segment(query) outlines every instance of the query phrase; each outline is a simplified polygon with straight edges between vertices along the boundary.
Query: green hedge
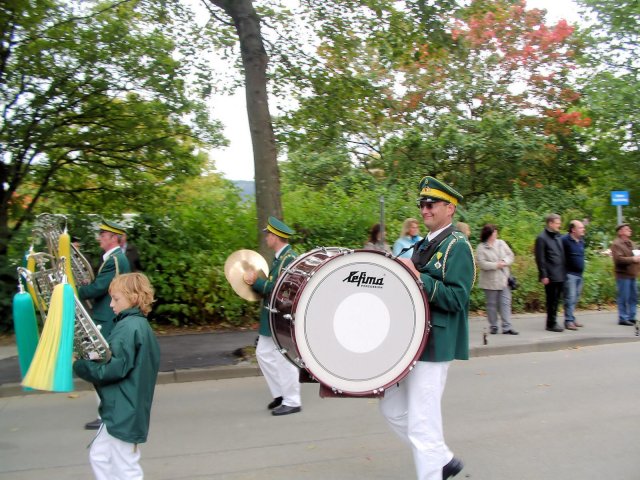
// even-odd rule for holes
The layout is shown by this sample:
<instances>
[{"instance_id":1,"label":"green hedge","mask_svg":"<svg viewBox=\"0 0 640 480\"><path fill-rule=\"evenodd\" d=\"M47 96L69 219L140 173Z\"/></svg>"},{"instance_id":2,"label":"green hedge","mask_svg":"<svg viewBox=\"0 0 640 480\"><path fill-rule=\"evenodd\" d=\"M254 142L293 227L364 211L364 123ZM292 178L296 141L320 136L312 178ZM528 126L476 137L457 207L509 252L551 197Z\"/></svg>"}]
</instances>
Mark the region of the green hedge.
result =
<instances>
[{"instance_id":1,"label":"green hedge","mask_svg":"<svg viewBox=\"0 0 640 480\"><path fill-rule=\"evenodd\" d=\"M213 325L219 327L250 326L258 318L258 304L245 301L235 294L224 277L224 261L234 251L240 249L258 250L256 215L253 199L244 199L234 185L216 176L199 178L168 192L166 201L159 205L144 205L138 214L123 220L129 221L129 239L138 247L145 270L156 289L157 302L150 319L157 324L186 325ZM301 183L284 186L282 199L285 221L297 230L291 242L299 254L320 246L337 246L360 249L367 239L369 228L380 220L380 198L384 197L385 219L388 243L392 244L399 234L403 220L408 217L420 218L415 202L415 184L384 186L371 177L353 176L319 187L308 187ZM540 312L544 310L544 290L539 281L532 251L535 239L543 227L543 216L550 211L561 213L564 221L589 216L591 212L581 210L582 198L565 192L561 198L556 190L527 192L516 189L509 198L482 197L468 202L459 209L456 219L469 223L472 231L471 242L476 247L482 224L493 223L499 226L500 236L510 244L516 255L513 271L521 285L513 294L513 312ZM609 226L595 222L587 228L589 252L581 307L594 307L615 302L615 285L610 258L597 253L612 240ZM69 221L71 235L82 237L84 251L98 266L101 254L95 239L95 223L100 216L70 214ZM3 309L4 329L11 328L10 299L16 287L12 275L30 241L26 233L12 243L13 264L1 272L6 293ZM485 302L483 292L476 286L471 295L471 311L483 311ZM116 214L107 217L117 219Z\"/></svg>"}]
</instances>

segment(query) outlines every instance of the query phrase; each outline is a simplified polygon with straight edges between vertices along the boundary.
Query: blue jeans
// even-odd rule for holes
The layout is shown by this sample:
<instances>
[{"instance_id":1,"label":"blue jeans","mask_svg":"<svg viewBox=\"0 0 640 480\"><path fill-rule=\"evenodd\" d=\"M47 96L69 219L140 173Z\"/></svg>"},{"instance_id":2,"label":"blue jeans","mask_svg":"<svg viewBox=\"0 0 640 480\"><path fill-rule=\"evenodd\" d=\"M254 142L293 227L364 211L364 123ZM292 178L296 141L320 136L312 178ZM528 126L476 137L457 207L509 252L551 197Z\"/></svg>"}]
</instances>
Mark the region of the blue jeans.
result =
<instances>
[{"instance_id":1,"label":"blue jeans","mask_svg":"<svg viewBox=\"0 0 640 480\"><path fill-rule=\"evenodd\" d=\"M617 291L617 299L618 315L619 321L635 321L636 319L637 299L638 301L637 282L635 278L633 279L616 279Z\"/></svg>"},{"instance_id":2,"label":"blue jeans","mask_svg":"<svg viewBox=\"0 0 640 480\"><path fill-rule=\"evenodd\" d=\"M575 308L580 298L583 286L583 280L582 276L573 274L567 274L567 278L564 284L564 300L565 320L565 324L569 322L575 322Z\"/></svg>"}]
</instances>

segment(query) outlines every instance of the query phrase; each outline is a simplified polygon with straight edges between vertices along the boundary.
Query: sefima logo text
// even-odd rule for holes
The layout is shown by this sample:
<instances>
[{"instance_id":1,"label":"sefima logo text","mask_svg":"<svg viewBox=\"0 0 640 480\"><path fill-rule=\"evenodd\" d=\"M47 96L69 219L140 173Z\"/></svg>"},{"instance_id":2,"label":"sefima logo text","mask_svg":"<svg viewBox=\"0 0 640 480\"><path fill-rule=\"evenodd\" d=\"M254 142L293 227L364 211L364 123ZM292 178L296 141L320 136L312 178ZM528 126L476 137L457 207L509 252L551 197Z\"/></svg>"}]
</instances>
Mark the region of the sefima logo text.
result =
<instances>
[{"instance_id":1,"label":"sefima logo text","mask_svg":"<svg viewBox=\"0 0 640 480\"><path fill-rule=\"evenodd\" d=\"M342 282L354 283L358 286L364 285L375 286L384 286L384 277L367 276L366 272L362 271L352 271Z\"/></svg>"}]
</instances>

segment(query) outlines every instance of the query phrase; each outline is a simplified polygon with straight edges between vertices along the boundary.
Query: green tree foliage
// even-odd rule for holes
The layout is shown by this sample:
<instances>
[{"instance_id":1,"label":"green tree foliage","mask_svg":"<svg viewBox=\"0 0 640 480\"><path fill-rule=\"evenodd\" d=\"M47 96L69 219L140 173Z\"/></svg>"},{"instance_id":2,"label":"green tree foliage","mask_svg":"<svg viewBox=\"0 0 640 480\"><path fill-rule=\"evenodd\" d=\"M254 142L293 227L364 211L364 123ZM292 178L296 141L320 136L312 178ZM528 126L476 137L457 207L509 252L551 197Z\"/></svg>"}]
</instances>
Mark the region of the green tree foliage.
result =
<instances>
[{"instance_id":1,"label":"green tree foliage","mask_svg":"<svg viewBox=\"0 0 640 480\"><path fill-rule=\"evenodd\" d=\"M209 123L202 105L187 95L184 75L192 75L194 93L204 97L216 88L221 74L212 76L200 49L204 40L240 61L239 33L264 29L270 87L286 110L276 124L285 161L282 165L282 200L285 221L296 229L292 244L300 254L319 246L362 247L372 224L380 222L380 198L384 196L387 242L396 240L405 217L421 218L415 207L417 182L424 173L435 174L458 187L466 197L456 216L471 225L474 246L483 223L495 223L516 253L515 272L522 287L514 294L514 311L544 310L544 293L533 261L533 243L548 212L561 213L564 219L591 217L587 239L589 250L583 305L609 303L615 294L610 258L598 253L611 242L614 212L608 204L611 189L633 189L638 180L637 131L637 59L627 39L637 39L636 9L630 0L616 6L606 0L584 0L601 14L601 30L611 42L596 56L599 38L595 29L575 43L572 28L564 22L547 26L542 12L527 10L518 2L477 0L464 7L454 1L310 0L289 11L271 0L234 2L207 0L213 19L199 31L188 30L188 12L176 1L72 2L45 0L1 4L0 80L4 116L0 127L2 204L0 229L14 237L10 257L17 263L29 241L24 229L39 210L78 214L70 219L71 232L84 238L86 249L99 263L100 253L93 240L92 212L113 218L125 208L139 212L129 233L159 294L153 318L156 323L242 325L255 321L257 306L236 297L223 276L223 264L230 253L241 248L259 249L255 207L243 200L236 189L215 175L197 177L207 162L199 147L219 142L216 123ZM586 47L593 73L583 81L578 95L573 79L589 70L574 70L577 47ZM232 7L248 9L253 24L238 28ZM471 310L482 310L485 296L475 287Z\"/></svg>"},{"instance_id":2,"label":"green tree foliage","mask_svg":"<svg viewBox=\"0 0 640 480\"><path fill-rule=\"evenodd\" d=\"M421 44L444 41L444 18L455 7L455 2L444 1L430 7L424 2L405 2L406 8L394 1L333 1L305 1L306 8L299 14L314 31L308 35L310 45L302 53L296 43L292 43L280 70L288 74L287 79L291 84L291 98L296 101L296 108L282 116L278 125L282 134L281 138L292 152L303 146L306 153L311 149L322 151L327 148L337 148L347 151L361 166L374 168L385 140L394 130L393 111L395 100L394 88L398 85L397 68L413 61L414 53Z\"/></svg>"},{"instance_id":3,"label":"green tree foliage","mask_svg":"<svg viewBox=\"0 0 640 480\"><path fill-rule=\"evenodd\" d=\"M289 224L293 225L297 233L291 240L299 254L317 247L336 246L355 249L363 247L371 225L380 221L379 196L385 196L385 223L387 227L387 240L391 245L399 235L402 223L408 217L417 218L421 225L422 235L426 234L418 211L415 207L417 183L397 183L390 186L367 175L359 176L354 167L347 183L344 178L335 179L320 188L299 182L285 183L283 202ZM456 220L470 224L472 246L477 246L482 226L487 223L498 225L501 238L508 242L517 257L512 271L519 281L521 287L513 293L513 312L545 311L544 287L540 284L533 253L535 239L544 227L544 218L547 213L558 212L563 216L563 232L571 220L589 216L589 197L581 192L571 193L557 186L520 187L515 185L509 195L485 194L471 201L465 201L458 209ZM612 238L610 234L602 236L601 227L590 224L587 228L588 257L585 278L588 283L581 300L582 307L610 304L615 298L615 285L610 257L602 255L601 251L608 246ZM471 311L483 311L485 303L484 293L477 287L472 290Z\"/></svg>"},{"instance_id":4,"label":"green tree foliage","mask_svg":"<svg viewBox=\"0 0 640 480\"><path fill-rule=\"evenodd\" d=\"M631 205L624 208L625 219L637 225L640 220L640 207L638 201L640 197L640 143L640 100L637 93L640 88L640 58L638 48L640 40L640 8L637 1L582 0L578 2L585 7L589 27L585 30L582 40L586 46L584 54L581 58L584 74L581 79L584 93L584 109L594 122L588 132L586 145L591 165L589 171L592 181L591 191L595 198L602 198L604 202L597 206L596 215L612 230L616 220L608 204L608 193L613 190L625 190L630 192Z\"/></svg>"},{"instance_id":5,"label":"green tree foliage","mask_svg":"<svg viewBox=\"0 0 640 480\"><path fill-rule=\"evenodd\" d=\"M546 25L542 10L526 10L520 2L475 0L465 9L454 3L438 2L438 7L426 7L424 2L405 2L403 9L396 2L347 2L336 7L331 1L316 7L314 19L319 39L315 54L296 79L298 108L281 118L283 138L292 152L339 148L349 153L352 161L374 172L382 171L390 184L410 178L416 171L437 175L465 190L471 197L486 191L509 193L515 180L524 184L561 184L568 188L584 180L579 169L584 161L579 149L579 129L590 123L576 108L579 96L572 87L569 75L575 66L572 38L573 28L563 21L555 25ZM349 9L356 3L361 5L357 14Z\"/></svg>"},{"instance_id":6,"label":"green tree foliage","mask_svg":"<svg viewBox=\"0 0 640 480\"><path fill-rule=\"evenodd\" d=\"M255 233L255 207L241 199L239 190L229 182L214 175L210 175L190 180L180 187L170 188L165 204L149 206L138 216L129 236L139 249L145 271L155 287L158 300L151 317L156 323L237 325L248 322L247 313L254 313L255 306L237 296L224 276L224 262L233 251L240 249L255 249L258 242Z\"/></svg>"},{"instance_id":7,"label":"green tree foliage","mask_svg":"<svg viewBox=\"0 0 640 480\"><path fill-rule=\"evenodd\" d=\"M19 264L28 232L23 231L38 212L115 214L142 203L160 201L164 186L175 184L200 172L207 162L199 148L205 145L221 145L220 124L209 120L204 103L190 97L184 79L188 72L186 60L176 60L181 45L175 40L184 35L188 14L177 1L157 2L136 1L102 2L96 1L39 0L30 2L0 2L0 267L2 302L8 302L16 285L15 268ZM3 318L9 318L5 305L1 313Z\"/></svg>"},{"instance_id":8,"label":"green tree foliage","mask_svg":"<svg viewBox=\"0 0 640 480\"><path fill-rule=\"evenodd\" d=\"M238 43L245 89L248 118L254 159L257 225L259 231L270 215L282 217L282 209L280 193L280 175L277 160L277 152L276 143L269 106L267 74L269 59L261 29L261 17L254 7L254 0L204 0L212 6L211 11L213 18L227 27L225 39L230 40L229 32L232 25ZM263 235L260 239L260 251L265 255L268 251ZM217 11L224 15L224 20L216 15Z\"/></svg>"},{"instance_id":9,"label":"green tree foliage","mask_svg":"<svg viewBox=\"0 0 640 480\"><path fill-rule=\"evenodd\" d=\"M60 210L64 204L73 204L73 209L97 212L120 211L123 197L130 202L151 200L161 191L160 187L199 173L204 164L204 157L197 155L196 148L205 143L217 145L222 143L217 122L209 122L204 105L189 98L184 84L185 65L173 58L178 45L162 31L173 27L178 21L167 8L178 8L174 2L68 2L63 0L4 3L0 6L0 98L2 117L0 125L0 196L0 256L4 258L12 236L47 202Z\"/></svg>"}]
</instances>

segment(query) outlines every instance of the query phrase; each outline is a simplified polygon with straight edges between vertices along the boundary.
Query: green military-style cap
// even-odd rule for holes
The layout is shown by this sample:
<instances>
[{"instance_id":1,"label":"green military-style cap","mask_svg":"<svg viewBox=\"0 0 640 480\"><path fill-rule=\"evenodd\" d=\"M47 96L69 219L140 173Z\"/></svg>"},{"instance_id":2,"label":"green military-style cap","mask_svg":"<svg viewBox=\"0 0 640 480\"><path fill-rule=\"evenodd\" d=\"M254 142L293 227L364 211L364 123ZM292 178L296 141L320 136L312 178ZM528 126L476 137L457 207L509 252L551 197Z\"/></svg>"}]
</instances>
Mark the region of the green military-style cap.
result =
<instances>
[{"instance_id":1,"label":"green military-style cap","mask_svg":"<svg viewBox=\"0 0 640 480\"><path fill-rule=\"evenodd\" d=\"M106 231L114 233L119 235L123 235L127 232L126 231L124 227L114 222L108 221L103 219L101 224L99 228L100 231Z\"/></svg>"},{"instance_id":2,"label":"green military-style cap","mask_svg":"<svg viewBox=\"0 0 640 480\"><path fill-rule=\"evenodd\" d=\"M464 197L457 191L448 185L431 176L426 176L419 182L419 197L418 202L423 201L431 202L444 201L457 205Z\"/></svg>"},{"instance_id":3,"label":"green military-style cap","mask_svg":"<svg viewBox=\"0 0 640 480\"><path fill-rule=\"evenodd\" d=\"M284 223L271 215L268 219L268 223L266 227L263 231L267 231L273 233L273 234L282 238L287 239L295 233L293 230Z\"/></svg>"}]
</instances>

